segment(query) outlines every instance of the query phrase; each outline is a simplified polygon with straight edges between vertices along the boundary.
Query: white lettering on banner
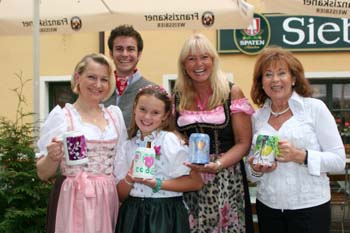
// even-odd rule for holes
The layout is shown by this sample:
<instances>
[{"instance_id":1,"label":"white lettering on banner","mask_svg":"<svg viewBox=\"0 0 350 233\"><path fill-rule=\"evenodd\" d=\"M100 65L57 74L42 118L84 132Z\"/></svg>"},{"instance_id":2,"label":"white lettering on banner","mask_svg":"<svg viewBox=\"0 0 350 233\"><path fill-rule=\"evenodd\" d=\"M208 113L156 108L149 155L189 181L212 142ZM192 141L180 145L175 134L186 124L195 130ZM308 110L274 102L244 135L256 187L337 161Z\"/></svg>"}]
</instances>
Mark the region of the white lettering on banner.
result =
<instances>
[{"instance_id":1,"label":"white lettering on banner","mask_svg":"<svg viewBox=\"0 0 350 233\"><path fill-rule=\"evenodd\" d=\"M243 40L239 42L241 46L260 46L265 45L265 40Z\"/></svg>"},{"instance_id":2,"label":"white lettering on banner","mask_svg":"<svg viewBox=\"0 0 350 233\"><path fill-rule=\"evenodd\" d=\"M304 23L304 19L302 18L290 17L292 18L286 18L288 19L284 20L282 25L285 32L294 33L298 34L298 39L295 41L290 41L287 39L285 33L283 36L283 42L290 45L296 45L300 44L304 41L305 37L305 34L302 29L293 29L293 28L289 26L290 22L295 21L299 21L302 25L303 27Z\"/></svg>"},{"instance_id":3,"label":"white lettering on banner","mask_svg":"<svg viewBox=\"0 0 350 233\"><path fill-rule=\"evenodd\" d=\"M308 32L308 37L306 43L310 45L315 45L317 44L315 35L321 44L330 45L335 44L342 39L345 43L350 43L349 36L349 30L350 24L348 18L342 18L343 24L342 23L343 28L341 29L339 25L335 23L331 22L327 22L322 24L317 28L315 28L314 19L310 17L307 25L305 25L304 18L302 17L289 17L284 20L282 25L284 32L282 39L284 43L291 45L299 45L305 42L306 36L305 31ZM296 34L296 39L293 40L289 39L288 34ZM294 26L296 25L291 26L292 23L300 23L300 27ZM343 31L343 35L341 35L341 31ZM331 36L334 39L330 39ZM307 29L303 28L306 26Z\"/></svg>"},{"instance_id":4,"label":"white lettering on banner","mask_svg":"<svg viewBox=\"0 0 350 233\"><path fill-rule=\"evenodd\" d=\"M325 44L335 44L340 38L338 37L335 39L331 41L327 40L324 35L328 32L339 32L340 30L339 26L337 24L333 23L326 23L322 25L321 25L318 31L318 37L321 42ZM332 27L328 29L325 28L328 26Z\"/></svg>"}]
</instances>

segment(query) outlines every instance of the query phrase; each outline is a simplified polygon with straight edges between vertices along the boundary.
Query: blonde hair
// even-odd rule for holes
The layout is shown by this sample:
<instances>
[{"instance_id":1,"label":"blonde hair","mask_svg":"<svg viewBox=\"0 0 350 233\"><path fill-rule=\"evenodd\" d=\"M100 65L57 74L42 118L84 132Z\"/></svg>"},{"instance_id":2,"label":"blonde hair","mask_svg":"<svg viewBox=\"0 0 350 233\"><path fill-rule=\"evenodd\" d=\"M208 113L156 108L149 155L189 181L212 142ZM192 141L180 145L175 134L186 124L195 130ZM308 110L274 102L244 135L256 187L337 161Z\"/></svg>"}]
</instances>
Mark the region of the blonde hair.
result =
<instances>
[{"instance_id":1,"label":"blonde hair","mask_svg":"<svg viewBox=\"0 0 350 233\"><path fill-rule=\"evenodd\" d=\"M192 79L188 75L185 69L184 64L186 59L189 55L198 53L201 54L208 54L213 60L213 71L209 78L211 84L211 88L213 92L209 100L208 105L209 109L213 108L224 103L230 92L230 89L228 81L224 73L221 71L219 61L219 56L215 49L212 45L210 41L204 35L200 34L194 34L185 41L181 50L178 60L178 76L174 88L175 92L179 95L180 99L178 110L190 109L192 105L193 106L196 94L193 85Z\"/></svg>"},{"instance_id":2,"label":"blonde hair","mask_svg":"<svg viewBox=\"0 0 350 233\"><path fill-rule=\"evenodd\" d=\"M78 94L80 93L79 86L74 77L76 73L80 74L81 75L85 71L88 64L92 61L97 63L103 65L107 66L108 70L109 86L109 90L108 94L105 99L102 100L104 101L106 100L114 93L116 84L114 74L114 69L115 71L114 65L109 58L102 54L100 54L92 53L85 56L81 59L75 67L74 72L71 79L71 88L73 92L73 93Z\"/></svg>"}]
</instances>

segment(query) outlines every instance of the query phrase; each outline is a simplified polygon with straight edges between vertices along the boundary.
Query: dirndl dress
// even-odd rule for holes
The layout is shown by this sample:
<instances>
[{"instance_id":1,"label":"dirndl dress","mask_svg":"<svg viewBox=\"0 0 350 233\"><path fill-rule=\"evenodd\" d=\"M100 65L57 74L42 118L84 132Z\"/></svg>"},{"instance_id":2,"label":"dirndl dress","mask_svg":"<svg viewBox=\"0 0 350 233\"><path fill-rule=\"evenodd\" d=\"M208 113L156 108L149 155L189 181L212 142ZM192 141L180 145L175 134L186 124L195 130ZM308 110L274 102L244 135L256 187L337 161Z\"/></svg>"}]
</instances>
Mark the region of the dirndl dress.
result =
<instances>
[{"instance_id":1,"label":"dirndl dress","mask_svg":"<svg viewBox=\"0 0 350 233\"><path fill-rule=\"evenodd\" d=\"M198 191L184 193L184 199L189 209L189 220L192 233L254 233L252 215L248 186L243 159L237 163L224 169L220 172L215 174L211 173L202 173L202 176L204 184L202 189ZM217 159L234 145L234 136L232 126L231 114L235 112L243 112L249 115L254 111L246 99L231 100L229 95L224 104L210 111L189 111L175 112L177 129L188 137L193 133L204 133L209 135L210 139L210 161L214 162ZM179 105L179 96L175 94L175 105Z\"/></svg>"},{"instance_id":2,"label":"dirndl dress","mask_svg":"<svg viewBox=\"0 0 350 233\"><path fill-rule=\"evenodd\" d=\"M114 176L112 175L113 169L113 163L116 153L116 149L120 134L117 125L117 119L113 117L110 112L106 110L112 120L117 133L116 137L108 140L86 140L87 150L87 154L89 159L88 164L71 166L67 165L64 158L60 164L61 176L57 178L53 189L51 193L48 210L46 232L63 233L111 233L115 231L118 213L119 203ZM69 123L69 130L75 130L72 114L72 106L67 108L67 104L64 109L67 120Z\"/></svg>"},{"instance_id":3,"label":"dirndl dress","mask_svg":"<svg viewBox=\"0 0 350 233\"><path fill-rule=\"evenodd\" d=\"M190 233L189 229L188 212L184 202L182 193L168 190L160 190L156 192L146 185L135 182L129 194L129 195L120 206L117 224L116 233ZM151 134L141 139L141 134L139 130L136 136L118 148L117 157L115 164L115 174L117 182L124 179L135 157L135 151L139 146L145 147L146 142L151 142L151 148L158 148L156 157L154 160L154 177L164 180L170 180L190 173L190 169L182 164L188 159L188 147L172 132L154 130Z\"/></svg>"}]
</instances>

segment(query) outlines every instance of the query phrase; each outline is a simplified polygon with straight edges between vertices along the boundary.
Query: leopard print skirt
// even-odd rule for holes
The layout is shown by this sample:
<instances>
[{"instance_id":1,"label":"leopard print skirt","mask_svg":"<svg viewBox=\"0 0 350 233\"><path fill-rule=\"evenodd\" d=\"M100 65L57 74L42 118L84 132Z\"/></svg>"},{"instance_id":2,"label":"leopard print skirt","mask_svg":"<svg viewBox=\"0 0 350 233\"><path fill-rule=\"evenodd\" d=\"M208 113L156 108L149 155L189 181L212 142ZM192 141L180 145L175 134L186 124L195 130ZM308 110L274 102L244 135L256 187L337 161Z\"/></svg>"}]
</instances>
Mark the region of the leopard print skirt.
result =
<instances>
[{"instance_id":1,"label":"leopard print skirt","mask_svg":"<svg viewBox=\"0 0 350 233\"><path fill-rule=\"evenodd\" d=\"M246 207L245 186L243 176L240 164L239 162L235 165L227 168L216 174L208 173L202 173L202 177L204 182L204 186L200 191L184 193L184 199L189 209L189 219L191 231L193 233L246 233L246 224L251 224L250 221L246 221ZM249 207L250 209L250 203L248 203Z\"/></svg>"}]
</instances>

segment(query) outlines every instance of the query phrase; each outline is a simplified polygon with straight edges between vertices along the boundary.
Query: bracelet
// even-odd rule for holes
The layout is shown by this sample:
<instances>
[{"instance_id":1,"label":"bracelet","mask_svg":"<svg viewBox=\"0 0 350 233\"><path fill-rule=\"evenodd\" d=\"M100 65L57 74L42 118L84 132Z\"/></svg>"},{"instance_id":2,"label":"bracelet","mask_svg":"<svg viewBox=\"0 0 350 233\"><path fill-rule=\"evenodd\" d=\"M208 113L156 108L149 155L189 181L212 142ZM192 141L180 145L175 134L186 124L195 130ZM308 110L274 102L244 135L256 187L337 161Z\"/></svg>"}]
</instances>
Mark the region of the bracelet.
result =
<instances>
[{"instance_id":1,"label":"bracelet","mask_svg":"<svg viewBox=\"0 0 350 233\"><path fill-rule=\"evenodd\" d=\"M222 163L218 160L215 160L215 162L218 166L218 168L216 172L217 173L221 172L223 169Z\"/></svg>"},{"instance_id":2,"label":"bracelet","mask_svg":"<svg viewBox=\"0 0 350 233\"><path fill-rule=\"evenodd\" d=\"M308 150L305 150L305 158L303 164L306 165L308 164Z\"/></svg>"},{"instance_id":3,"label":"bracelet","mask_svg":"<svg viewBox=\"0 0 350 233\"><path fill-rule=\"evenodd\" d=\"M153 193L156 193L161 190L162 182L163 181L159 178L156 178L156 186L153 188L152 189Z\"/></svg>"},{"instance_id":4,"label":"bracelet","mask_svg":"<svg viewBox=\"0 0 350 233\"><path fill-rule=\"evenodd\" d=\"M264 173L262 172L258 172L256 171L252 168L250 168L251 174L252 176L257 177L262 177Z\"/></svg>"},{"instance_id":5,"label":"bracelet","mask_svg":"<svg viewBox=\"0 0 350 233\"><path fill-rule=\"evenodd\" d=\"M134 185L135 184L126 180L128 179L124 178L124 182L130 186L133 187Z\"/></svg>"}]
</instances>

